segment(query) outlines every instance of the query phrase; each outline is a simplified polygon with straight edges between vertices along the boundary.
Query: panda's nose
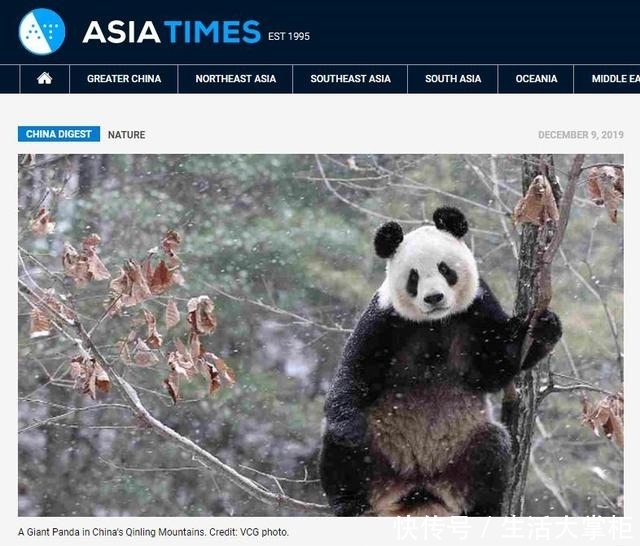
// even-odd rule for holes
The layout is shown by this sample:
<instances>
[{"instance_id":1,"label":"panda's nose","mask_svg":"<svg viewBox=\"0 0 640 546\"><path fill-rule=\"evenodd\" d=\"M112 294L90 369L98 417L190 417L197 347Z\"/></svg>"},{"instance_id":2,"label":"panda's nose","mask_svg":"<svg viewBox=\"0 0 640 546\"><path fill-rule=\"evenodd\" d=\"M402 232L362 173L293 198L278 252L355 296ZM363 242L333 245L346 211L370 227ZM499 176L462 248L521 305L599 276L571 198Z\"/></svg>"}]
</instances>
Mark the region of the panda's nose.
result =
<instances>
[{"instance_id":1,"label":"panda's nose","mask_svg":"<svg viewBox=\"0 0 640 546\"><path fill-rule=\"evenodd\" d=\"M425 303L433 305L437 304L442 301L444 297L444 293L434 293L424 297L424 299Z\"/></svg>"}]
</instances>

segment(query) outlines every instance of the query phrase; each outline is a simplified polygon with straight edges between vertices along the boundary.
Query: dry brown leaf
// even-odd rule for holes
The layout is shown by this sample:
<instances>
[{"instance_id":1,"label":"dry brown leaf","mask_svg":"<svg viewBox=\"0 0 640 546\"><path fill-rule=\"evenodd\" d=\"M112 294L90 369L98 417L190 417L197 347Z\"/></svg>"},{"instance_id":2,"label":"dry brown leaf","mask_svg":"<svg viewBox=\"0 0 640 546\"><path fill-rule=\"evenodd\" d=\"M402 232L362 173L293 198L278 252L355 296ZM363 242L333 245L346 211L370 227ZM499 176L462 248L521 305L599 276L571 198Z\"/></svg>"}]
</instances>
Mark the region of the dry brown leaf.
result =
<instances>
[{"instance_id":1,"label":"dry brown leaf","mask_svg":"<svg viewBox=\"0 0 640 546\"><path fill-rule=\"evenodd\" d=\"M75 388L84 394L88 394L94 401L96 398L96 390L106 393L110 392L111 384L110 379L107 373L100 364L96 362L94 358L87 358L80 356L75 356L70 363L70 375L75 381Z\"/></svg>"},{"instance_id":2,"label":"dry brown leaf","mask_svg":"<svg viewBox=\"0 0 640 546\"><path fill-rule=\"evenodd\" d=\"M191 332L189 335L189 349L192 359L196 359L202 356L204 350L200 341L198 334Z\"/></svg>"},{"instance_id":3,"label":"dry brown leaf","mask_svg":"<svg viewBox=\"0 0 640 546\"><path fill-rule=\"evenodd\" d=\"M174 404L177 404L179 397L179 384L176 372L170 372L169 376L163 381L164 384L169 394L172 399Z\"/></svg>"},{"instance_id":4,"label":"dry brown leaf","mask_svg":"<svg viewBox=\"0 0 640 546\"><path fill-rule=\"evenodd\" d=\"M108 375L104 369L100 365L100 364L94 361L94 366L95 382L98 389L103 392L107 393L110 391L111 385L110 379Z\"/></svg>"},{"instance_id":5,"label":"dry brown leaf","mask_svg":"<svg viewBox=\"0 0 640 546\"><path fill-rule=\"evenodd\" d=\"M48 336L50 333L50 327L51 327L49 318L46 312L36 307L34 307L31 312L30 317L30 338L33 339Z\"/></svg>"},{"instance_id":6,"label":"dry brown leaf","mask_svg":"<svg viewBox=\"0 0 640 546\"><path fill-rule=\"evenodd\" d=\"M62 259L64 274L70 277L79 285L83 285L93 280L105 280L111 278L110 274L99 257L95 247L100 243L101 239L97 234L92 234L83 241L83 249L80 253L68 242L64 243Z\"/></svg>"},{"instance_id":7,"label":"dry brown leaf","mask_svg":"<svg viewBox=\"0 0 640 546\"><path fill-rule=\"evenodd\" d=\"M125 263L125 267L120 269L120 275L112 280L110 284L110 289L117 293L119 295L130 294L131 290L131 285L132 283L130 277L127 273L127 269L129 262Z\"/></svg>"},{"instance_id":8,"label":"dry brown leaf","mask_svg":"<svg viewBox=\"0 0 640 546\"><path fill-rule=\"evenodd\" d=\"M119 357L125 364L130 365L136 364L134 363L131 352L129 346L137 342L138 337L135 329L132 329L124 340L120 340L117 344L119 351ZM135 344L134 349L135 351Z\"/></svg>"},{"instance_id":9,"label":"dry brown leaf","mask_svg":"<svg viewBox=\"0 0 640 546\"><path fill-rule=\"evenodd\" d=\"M128 260L121 269L119 276L111 281L109 288L121 296L121 303L123 307L128 307L136 305L144 301L152 296L151 292L141 269L140 265L133 260Z\"/></svg>"},{"instance_id":10,"label":"dry brown leaf","mask_svg":"<svg viewBox=\"0 0 640 546\"><path fill-rule=\"evenodd\" d=\"M587 194L589 198L594 204L605 207L612 222L617 223L617 209L624 196L624 172L623 168L614 166L601 166L599 167L592 167L589 171L586 186Z\"/></svg>"},{"instance_id":11,"label":"dry brown leaf","mask_svg":"<svg viewBox=\"0 0 640 546\"><path fill-rule=\"evenodd\" d=\"M144 367L150 366L154 364L159 361L159 359L149 346L141 339L137 339L136 343L133 350L133 361L137 366Z\"/></svg>"},{"instance_id":12,"label":"dry brown leaf","mask_svg":"<svg viewBox=\"0 0 640 546\"><path fill-rule=\"evenodd\" d=\"M105 280L111 278L111 276L109 272L104 265L95 251L91 250L87 252L87 257L86 255L88 269L92 280Z\"/></svg>"},{"instance_id":13,"label":"dry brown leaf","mask_svg":"<svg viewBox=\"0 0 640 546\"><path fill-rule=\"evenodd\" d=\"M559 221L559 213L550 183L546 177L542 175L537 175L531 183L524 197L519 200L514 210L513 217L515 223L529 223L540 226L550 220Z\"/></svg>"},{"instance_id":14,"label":"dry brown leaf","mask_svg":"<svg viewBox=\"0 0 640 546\"><path fill-rule=\"evenodd\" d=\"M165 311L165 324L167 329L170 329L175 326L180 322L180 313L175 300L172 297L168 302Z\"/></svg>"},{"instance_id":15,"label":"dry brown leaf","mask_svg":"<svg viewBox=\"0 0 640 546\"><path fill-rule=\"evenodd\" d=\"M83 248L86 252L86 250L95 250L95 247L101 243L101 239L99 235L94 233L85 238L83 241Z\"/></svg>"},{"instance_id":16,"label":"dry brown leaf","mask_svg":"<svg viewBox=\"0 0 640 546\"><path fill-rule=\"evenodd\" d=\"M131 354L127 341L120 341L117 343L118 351L118 356L123 363L127 365L133 365L134 363Z\"/></svg>"},{"instance_id":17,"label":"dry brown leaf","mask_svg":"<svg viewBox=\"0 0 640 546\"><path fill-rule=\"evenodd\" d=\"M202 374L208 379L209 385L209 393L213 393L223 386L221 379L224 379L227 384L232 385L235 383L235 375L231 369L224 360L216 356L214 353L206 352L198 360L198 366Z\"/></svg>"},{"instance_id":18,"label":"dry brown leaf","mask_svg":"<svg viewBox=\"0 0 640 546\"><path fill-rule=\"evenodd\" d=\"M175 403L179 397L180 381L191 381L199 371L208 381L209 394L221 388L224 382L230 385L235 384L235 375L225 361L213 353L205 352L200 342L198 334L190 333L189 348L177 338L175 342L176 350L171 352L167 356L167 361L170 367L170 375L163 381ZM195 352L200 356L193 356Z\"/></svg>"},{"instance_id":19,"label":"dry brown leaf","mask_svg":"<svg viewBox=\"0 0 640 546\"><path fill-rule=\"evenodd\" d=\"M21 164L25 166L31 166L36 164L36 154L24 154L24 155L21 161Z\"/></svg>"},{"instance_id":20,"label":"dry brown leaf","mask_svg":"<svg viewBox=\"0 0 640 546\"><path fill-rule=\"evenodd\" d=\"M53 233L56 224L52 220L49 210L43 207L39 211L35 218L30 222L30 228L33 233L39 235L47 235Z\"/></svg>"},{"instance_id":21,"label":"dry brown leaf","mask_svg":"<svg viewBox=\"0 0 640 546\"><path fill-rule=\"evenodd\" d=\"M83 242L83 248L86 258L89 271L92 276L92 280L105 280L111 278L110 274L99 257L95 248L95 247L101 243L101 238L95 233L88 236Z\"/></svg>"},{"instance_id":22,"label":"dry brown leaf","mask_svg":"<svg viewBox=\"0 0 640 546\"><path fill-rule=\"evenodd\" d=\"M151 272L149 277L147 277L150 290L154 294L160 294L164 292L176 282L173 273L168 268L164 260L161 260L153 271Z\"/></svg>"},{"instance_id":23,"label":"dry brown leaf","mask_svg":"<svg viewBox=\"0 0 640 546\"><path fill-rule=\"evenodd\" d=\"M161 242L161 247L163 251L167 256L167 267L173 274L173 282L177 284L181 284L185 281L179 271L181 261L176 252L181 242L181 238L178 233L172 230L169 230Z\"/></svg>"},{"instance_id":24,"label":"dry brown leaf","mask_svg":"<svg viewBox=\"0 0 640 546\"><path fill-rule=\"evenodd\" d=\"M162 345L163 337L158 333L156 323L156 319L154 315L150 312L144 309L143 310L147 327L147 334L146 343L152 348L158 348Z\"/></svg>"},{"instance_id":25,"label":"dry brown leaf","mask_svg":"<svg viewBox=\"0 0 640 546\"><path fill-rule=\"evenodd\" d=\"M81 392L84 394L88 394L94 401L96 398L96 377L94 373L90 373L87 377L85 382L83 383Z\"/></svg>"},{"instance_id":26,"label":"dry brown leaf","mask_svg":"<svg viewBox=\"0 0 640 546\"><path fill-rule=\"evenodd\" d=\"M191 358L190 352L189 350L179 338L174 339L174 344L175 346L177 351L186 358Z\"/></svg>"},{"instance_id":27,"label":"dry brown leaf","mask_svg":"<svg viewBox=\"0 0 640 546\"><path fill-rule=\"evenodd\" d=\"M189 355L185 355L175 350L167 355L170 368L175 371L180 375L182 375L187 379L191 380L197 371L193 358Z\"/></svg>"},{"instance_id":28,"label":"dry brown leaf","mask_svg":"<svg viewBox=\"0 0 640 546\"><path fill-rule=\"evenodd\" d=\"M225 380L231 385L235 384L236 380L235 374L225 361L221 358L212 353L207 353L207 355L210 355L217 369Z\"/></svg>"},{"instance_id":29,"label":"dry brown leaf","mask_svg":"<svg viewBox=\"0 0 640 546\"><path fill-rule=\"evenodd\" d=\"M78 379L83 372L84 368L83 363L83 358L79 356L72 358L70 363L70 367L69 371L71 376L74 380Z\"/></svg>"},{"instance_id":30,"label":"dry brown leaf","mask_svg":"<svg viewBox=\"0 0 640 546\"><path fill-rule=\"evenodd\" d=\"M44 291L44 300L46 304L67 320L75 320L76 316L74 311L70 308L58 300L54 289L49 289Z\"/></svg>"},{"instance_id":31,"label":"dry brown leaf","mask_svg":"<svg viewBox=\"0 0 640 546\"><path fill-rule=\"evenodd\" d=\"M589 426L594 432L596 436L600 435L601 430L606 437L614 441L620 448L624 448L624 400L622 392L615 395L609 395L594 404L590 403L585 396L582 400L582 406L583 422Z\"/></svg>"},{"instance_id":32,"label":"dry brown leaf","mask_svg":"<svg viewBox=\"0 0 640 546\"><path fill-rule=\"evenodd\" d=\"M191 326L191 331L196 334L206 334L215 331L217 324L216 318L213 313L214 309L214 305L211 299L207 295L202 295L196 298L191 298L188 302L187 308L188 314L187 320Z\"/></svg>"},{"instance_id":33,"label":"dry brown leaf","mask_svg":"<svg viewBox=\"0 0 640 546\"><path fill-rule=\"evenodd\" d=\"M173 372L175 372L178 377L181 377L187 380L189 379L189 374L187 370L177 362L176 362L173 367Z\"/></svg>"},{"instance_id":34,"label":"dry brown leaf","mask_svg":"<svg viewBox=\"0 0 640 546\"><path fill-rule=\"evenodd\" d=\"M213 393L222 387L222 383L220 377L220 375L214 364L206 361L208 371L209 387L209 394Z\"/></svg>"},{"instance_id":35,"label":"dry brown leaf","mask_svg":"<svg viewBox=\"0 0 640 546\"><path fill-rule=\"evenodd\" d=\"M161 247L164 252L168 255L173 257L177 249L181 242L181 238L178 233L173 230L168 230L161 242Z\"/></svg>"},{"instance_id":36,"label":"dry brown leaf","mask_svg":"<svg viewBox=\"0 0 640 546\"><path fill-rule=\"evenodd\" d=\"M66 241L63 246L62 262L65 275L70 277L79 285L83 285L89 282L90 278L89 268L86 259L78 253L74 247Z\"/></svg>"},{"instance_id":37,"label":"dry brown leaf","mask_svg":"<svg viewBox=\"0 0 640 546\"><path fill-rule=\"evenodd\" d=\"M181 341L175 339L176 351L170 352L167 356L167 360L170 367L170 371L168 376L163 382L169 393L175 405L179 398L180 381L185 380L190 381L196 373L196 367L187 349Z\"/></svg>"}]
</instances>

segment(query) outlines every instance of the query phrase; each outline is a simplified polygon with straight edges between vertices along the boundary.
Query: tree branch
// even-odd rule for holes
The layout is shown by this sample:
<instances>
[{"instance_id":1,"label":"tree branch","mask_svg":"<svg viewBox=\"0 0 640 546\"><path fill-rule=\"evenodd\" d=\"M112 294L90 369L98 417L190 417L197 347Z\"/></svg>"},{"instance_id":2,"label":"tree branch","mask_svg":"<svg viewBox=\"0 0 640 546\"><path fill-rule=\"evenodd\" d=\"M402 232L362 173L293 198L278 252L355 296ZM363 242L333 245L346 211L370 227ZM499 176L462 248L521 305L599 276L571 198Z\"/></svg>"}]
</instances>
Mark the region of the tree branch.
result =
<instances>
[{"instance_id":1,"label":"tree branch","mask_svg":"<svg viewBox=\"0 0 640 546\"><path fill-rule=\"evenodd\" d=\"M79 408L72 408L65 412L31 424L24 427L18 430L18 434L26 432L30 430L51 424L70 416L78 413L100 409L110 409L115 408L131 410L129 406L122 404L102 404L104 405L91 406Z\"/></svg>"},{"instance_id":2,"label":"tree branch","mask_svg":"<svg viewBox=\"0 0 640 546\"><path fill-rule=\"evenodd\" d=\"M365 214L387 221L395 221L407 224L420 225L432 222L425 222L424 220L410 219L402 219L386 215L363 207L351 201L339 193L332 185L329 178L327 177L323 166L318 155L315 155L316 164L322 180L326 188L338 199L344 203ZM453 197L489 211L500 214L499 211L448 192L438 191L444 193L448 196ZM496 232L474 228L470 228L469 231L476 234L492 236L501 236ZM397 187L403 187L411 189L418 189L424 191L431 188L420 185L416 185L415 181L408 179L414 184L410 186L409 185L393 184ZM398 175L397 176L404 177L404 175Z\"/></svg>"},{"instance_id":3,"label":"tree branch","mask_svg":"<svg viewBox=\"0 0 640 546\"><path fill-rule=\"evenodd\" d=\"M61 331L71 342L75 344L85 357L93 357L104 369L108 370L110 375L115 381L134 413L145 423L157 433L210 465L211 469L222 475L232 482L250 496L264 503L278 507L289 507L301 509L307 512L330 514L329 506L320 504L301 501L280 493L273 493L223 462L211 453L205 450L188 438L178 433L154 417L143 404L134 388L122 377L102 354L82 324L78 319L72 320L64 317L34 293L26 284L19 280L20 292L32 306L36 306L50 314L53 319L62 323ZM65 327L73 330L78 337L75 337L66 331Z\"/></svg>"},{"instance_id":4,"label":"tree branch","mask_svg":"<svg viewBox=\"0 0 640 546\"><path fill-rule=\"evenodd\" d=\"M569 219L572 203L585 155L580 153L574 157L568 177L567 185L559 203L559 218L557 223L547 222L539 227L526 223L522 227L518 274L518 293L515 306L515 314L526 317L528 327L521 351L521 363L525 360L533 342L531 333L538 319L547 308L552 296L551 283L551 265L564 236ZM526 372L505 388L502 406L502 419L511 434L514 468L511 483L505 498L505 515L522 515L533 431L538 404L541 379L540 371L533 369ZM535 176L544 176L552 183L556 201L561 191L556 181L552 156L540 155L534 161L523 155L523 196L526 192Z\"/></svg>"},{"instance_id":5,"label":"tree branch","mask_svg":"<svg viewBox=\"0 0 640 546\"><path fill-rule=\"evenodd\" d=\"M213 285L206 283L207 286L221 295L232 300L250 304L275 314L288 317L294 319L296 324L306 326L312 326L324 331L345 334L350 334L353 329L344 328L338 325L332 326L317 322L308 318L286 310L257 300L253 300L243 296L237 296L229 293Z\"/></svg>"},{"instance_id":6,"label":"tree branch","mask_svg":"<svg viewBox=\"0 0 640 546\"><path fill-rule=\"evenodd\" d=\"M134 406L139 417L159 434L210 464L213 468L235 484L250 496L267 504L278 507L287 506L299 508L309 512L330 513L329 507L325 505L300 501L282 494L278 494L267 491L250 479L244 476L189 439L181 435L154 417L146 408L131 385L112 369L112 375L121 387L127 399Z\"/></svg>"}]
</instances>

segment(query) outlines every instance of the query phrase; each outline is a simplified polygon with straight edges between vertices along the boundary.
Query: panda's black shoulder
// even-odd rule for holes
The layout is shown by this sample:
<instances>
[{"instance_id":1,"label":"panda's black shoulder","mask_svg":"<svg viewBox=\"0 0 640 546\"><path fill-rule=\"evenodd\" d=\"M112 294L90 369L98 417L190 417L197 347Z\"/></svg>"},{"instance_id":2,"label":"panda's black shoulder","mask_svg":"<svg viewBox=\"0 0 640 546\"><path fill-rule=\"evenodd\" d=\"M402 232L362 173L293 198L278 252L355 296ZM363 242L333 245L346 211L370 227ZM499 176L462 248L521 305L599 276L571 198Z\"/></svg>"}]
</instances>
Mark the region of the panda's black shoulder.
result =
<instances>
[{"instance_id":1,"label":"panda's black shoulder","mask_svg":"<svg viewBox=\"0 0 640 546\"><path fill-rule=\"evenodd\" d=\"M487 320L502 322L508 320L508 316L505 312L489 286L483 278L479 279L479 288L475 298L469 308L463 313L463 317L474 322L478 321Z\"/></svg>"},{"instance_id":2,"label":"panda's black shoulder","mask_svg":"<svg viewBox=\"0 0 640 546\"><path fill-rule=\"evenodd\" d=\"M397 320L397 316L391 306L387 307L381 307L379 295L376 293L371 300L369 304L359 318L355 328L349 337L346 349L347 351L354 346L359 346L365 343L371 343L371 339L382 335L389 330Z\"/></svg>"},{"instance_id":3,"label":"panda's black shoulder","mask_svg":"<svg viewBox=\"0 0 640 546\"><path fill-rule=\"evenodd\" d=\"M394 311L392 306L382 307L379 294L375 293L369 303L369 304L360 317L359 321L360 323L369 324L389 323L393 321L396 314Z\"/></svg>"}]
</instances>

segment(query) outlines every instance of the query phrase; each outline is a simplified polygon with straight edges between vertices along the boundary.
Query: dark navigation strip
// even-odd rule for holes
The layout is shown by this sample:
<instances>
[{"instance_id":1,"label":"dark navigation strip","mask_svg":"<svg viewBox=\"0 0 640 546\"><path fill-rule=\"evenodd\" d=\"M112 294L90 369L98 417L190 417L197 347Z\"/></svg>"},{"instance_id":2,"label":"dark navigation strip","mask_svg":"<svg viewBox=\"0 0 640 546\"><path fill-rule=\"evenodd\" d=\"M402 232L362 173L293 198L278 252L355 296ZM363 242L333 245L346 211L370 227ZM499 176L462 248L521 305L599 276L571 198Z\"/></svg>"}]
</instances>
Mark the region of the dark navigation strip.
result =
<instances>
[{"instance_id":1,"label":"dark navigation strip","mask_svg":"<svg viewBox=\"0 0 640 546\"><path fill-rule=\"evenodd\" d=\"M0 65L0 93L48 94L121 93L260 93L372 93L376 94L395 93L399 94L432 93L454 94L571 93L640 93L640 65L358 65L109 65Z\"/></svg>"}]
</instances>

